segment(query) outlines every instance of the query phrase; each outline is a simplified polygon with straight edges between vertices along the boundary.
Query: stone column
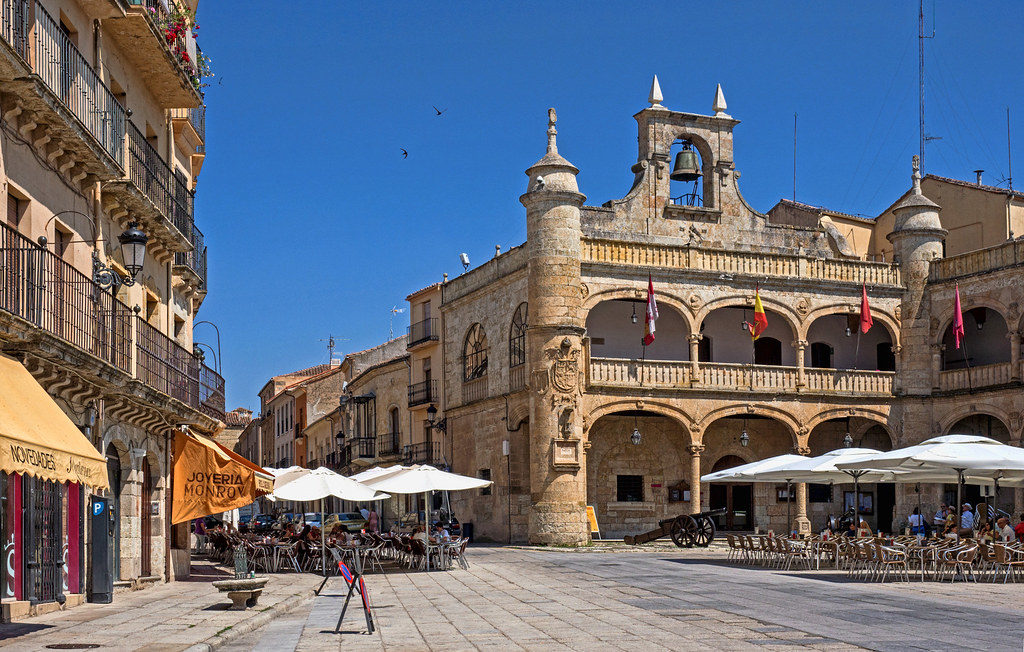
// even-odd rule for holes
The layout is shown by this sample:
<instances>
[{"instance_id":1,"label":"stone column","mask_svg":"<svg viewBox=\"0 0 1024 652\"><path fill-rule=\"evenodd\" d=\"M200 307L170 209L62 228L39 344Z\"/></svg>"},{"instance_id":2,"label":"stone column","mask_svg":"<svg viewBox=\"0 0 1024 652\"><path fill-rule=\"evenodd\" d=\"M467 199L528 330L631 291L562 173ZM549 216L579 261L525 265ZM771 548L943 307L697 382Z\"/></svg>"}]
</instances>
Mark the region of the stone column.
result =
<instances>
[{"instance_id":1,"label":"stone column","mask_svg":"<svg viewBox=\"0 0 1024 652\"><path fill-rule=\"evenodd\" d=\"M1020 331L1012 330L1006 334L1010 341L1011 351L1011 380L1017 381L1021 379L1021 367L1020 356L1021 350Z\"/></svg>"},{"instance_id":2,"label":"stone column","mask_svg":"<svg viewBox=\"0 0 1024 652\"><path fill-rule=\"evenodd\" d=\"M527 212L527 241L525 247L528 264L527 286L530 320L526 336L528 368L530 373L530 475L532 508L529 514L528 538L530 543L545 545L584 545L591 539L585 513L586 499L586 473L582 440L582 415L579 408L582 342L585 333L581 289L581 207L586 197L579 193L575 175L579 170L557 153L554 110L549 109L547 154L526 171L529 178L527 192L519 198Z\"/></svg>"},{"instance_id":3,"label":"stone column","mask_svg":"<svg viewBox=\"0 0 1024 652\"><path fill-rule=\"evenodd\" d=\"M796 351L796 358L798 371L797 386L798 392L806 388L805 359L805 352L808 342L805 340L797 340L792 343Z\"/></svg>"},{"instance_id":4,"label":"stone column","mask_svg":"<svg viewBox=\"0 0 1024 652\"><path fill-rule=\"evenodd\" d=\"M701 477L700 458L701 454L706 447L702 445L691 445L686 448L690 455L690 513L695 514L701 511L701 490L700 475Z\"/></svg>"},{"instance_id":5,"label":"stone column","mask_svg":"<svg viewBox=\"0 0 1024 652\"><path fill-rule=\"evenodd\" d=\"M701 333L691 333L688 337L691 377L690 381L692 385L700 384L701 381L699 363L699 343L703 337Z\"/></svg>"},{"instance_id":6,"label":"stone column","mask_svg":"<svg viewBox=\"0 0 1024 652\"><path fill-rule=\"evenodd\" d=\"M802 482L796 484L796 516L793 524L788 524L788 528L792 529L794 525L799 535L803 536L811 534L811 526L810 521L807 516L807 484ZM800 455L806 456L810 454L810 448L804 445L794 447L794 453ZM802 433L801 437L806 437L806 433Z\"/></svg>"},{"instance_id":7,"label":"stone column","mask_svg":"<svg viewBox=\"0 0 1024 652\"><path fill-rule=\"evenodd\" d=\"M945 349L944 344L938 343L931 343L932 355L932 377L933 375L932 387L936 390L940 388L940 376L942 369L942 356Z\"/></svg>"},{"instance_id":8,"label":"stone column","mask_svg":"<svg viewBox=\"0 0 1024 652\"><path fill-rule=\"evenodd\" d=\"M898 395L902 393L902 383L901 379L902 375L902 366L901 359L902 345L892 345L891 349L894 356L894 363L895 374L893 378L893 392Z\"/></svg>"}]
</instances>

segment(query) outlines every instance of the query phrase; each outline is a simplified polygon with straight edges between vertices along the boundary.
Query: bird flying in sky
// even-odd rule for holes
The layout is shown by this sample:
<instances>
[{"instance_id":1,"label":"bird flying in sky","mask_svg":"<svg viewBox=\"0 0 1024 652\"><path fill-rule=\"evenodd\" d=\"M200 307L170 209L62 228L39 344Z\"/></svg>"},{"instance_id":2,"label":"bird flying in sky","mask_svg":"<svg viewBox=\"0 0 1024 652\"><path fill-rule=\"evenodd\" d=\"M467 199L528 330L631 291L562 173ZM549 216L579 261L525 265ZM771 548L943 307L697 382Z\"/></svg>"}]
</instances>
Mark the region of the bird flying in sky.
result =
<instances>
[{"instance_id":1,"label":"bird flying in sky","mask_svg":"<svg viewBox=\"0 0 1024 652\"><path fill-rule=\"evenodd\" d=\"M447 109L439 109L435 106L432 105L432 107L435 111L437 116L441 116L443 113L447 111Z\"/></svg>"},{"instance_id":2,"label":"bird flying in sky","mask_svg":"<svg viewBox=\"0 0 1024 652\"><path fill-rule=\"evenodd\" d=\"M406 149L402 148L401 149L403 159L407 159L408 157L408 152Z\"/></svg>"}]
</instances>

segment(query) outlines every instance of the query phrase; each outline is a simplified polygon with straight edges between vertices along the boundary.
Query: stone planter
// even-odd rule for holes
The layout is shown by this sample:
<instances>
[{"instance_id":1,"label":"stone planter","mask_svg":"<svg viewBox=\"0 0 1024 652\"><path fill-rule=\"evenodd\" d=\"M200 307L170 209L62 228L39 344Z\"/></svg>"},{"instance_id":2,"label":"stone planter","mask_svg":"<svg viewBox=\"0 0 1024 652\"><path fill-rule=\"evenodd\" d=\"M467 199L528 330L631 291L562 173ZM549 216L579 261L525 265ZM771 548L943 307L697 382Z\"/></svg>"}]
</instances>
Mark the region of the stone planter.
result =
<instances>
[{"instance_id":1,"label":"stone planter","mask_svg":"<svg viewBox=\"0 0 1024 652\"><path fill-rule=\"evenodd\" d=\"M264 578L247 578L216 581L211 584L221 592L227 592L232 602L231 610L244 610L249 607L255 606L268 580Z\"/></svg>"}]
</instances>

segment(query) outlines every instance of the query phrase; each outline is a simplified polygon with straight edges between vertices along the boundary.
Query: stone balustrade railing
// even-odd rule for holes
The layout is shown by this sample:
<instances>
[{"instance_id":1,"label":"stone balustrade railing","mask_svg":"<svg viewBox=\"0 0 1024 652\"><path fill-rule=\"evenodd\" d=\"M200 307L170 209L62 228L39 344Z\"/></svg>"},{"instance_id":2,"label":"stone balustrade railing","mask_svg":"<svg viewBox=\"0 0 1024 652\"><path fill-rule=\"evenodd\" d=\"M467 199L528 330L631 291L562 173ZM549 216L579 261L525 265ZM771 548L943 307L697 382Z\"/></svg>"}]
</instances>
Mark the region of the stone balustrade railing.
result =
<instances>
[{"instance_id":1,"label":"stone balustrade railing","mask_svg":"<svg viewBox=\"0 0 1024 652\"><path fill-rule=\"evenodd\" d=\"M949 280L971 275L1024 264L1024 241L1014 240L994 246L936 260L931 263L929 270L929 280L933 282Z\"/></svg>"},{"instance_id":2,"label":"stone balustrade railing","mask_svg":"<svg viewBox=\"0 0 1024 652\"><path fill-rule=\"evenodd\" d=\"M942 371L939 375L939 389L943 391L966 390L981 387L999 385L1009 383L1012 375L1012 362L1003 362L993 364L976 366L969 368Z\"/></svg>"},{"instance_id":3,"label":"stone balustrade railing","mask_svg":"<svg viewBox=\"0 0 1024 652\"><path fill-rule=\"evenodd\" d=\"M733 391L753 391L831 393L863 395L892 395L895 372L805 368L802 385L799 367L730 363L700 362L694 377L694 367L690 361L671 361L604 358L591 358L588 378L590 386L667 388L678 389L694 388Z\"/></svg>"},{"instance_id":4,"label":"stone balustrade railing","mask_svg":"<svg viewBox=\"0 0 1024 652\"><path fill-rule=\"evenodd\" d=\"M734 251L589 238L582 242L582 261L588 263L683 269L737 275L800 278L834 282L900 287L901 281L898 266L888 263L855 260L821 259L805 256L760 252Z\"/></svg>"}]
</instances>

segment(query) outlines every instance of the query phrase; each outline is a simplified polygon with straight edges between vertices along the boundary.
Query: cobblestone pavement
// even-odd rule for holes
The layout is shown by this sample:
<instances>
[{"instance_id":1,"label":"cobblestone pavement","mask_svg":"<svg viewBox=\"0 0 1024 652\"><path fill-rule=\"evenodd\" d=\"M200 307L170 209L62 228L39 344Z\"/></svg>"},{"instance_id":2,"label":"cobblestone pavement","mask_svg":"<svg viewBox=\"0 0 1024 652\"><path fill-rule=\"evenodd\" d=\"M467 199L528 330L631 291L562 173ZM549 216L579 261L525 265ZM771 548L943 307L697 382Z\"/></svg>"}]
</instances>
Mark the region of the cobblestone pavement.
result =
<instances>
[{"instance_id":1,"label":"cobblestone pavement","mask_svg":"<svg viewBox=\"0 0 1024 652\"><path fill-rule=\"evenodd\" d=\"M140 650L167 652L187 649L198 644L201 649L221 641L226 637L265 622L310 599L320 580L312 575L279 575L271 577L256 608L244 611L227 611L230 600L210 585L212 581L229 577L226 570L204 561L194 561L190 580L158 585L141 591L116 593L112 605L88 604L10 624L0 624L0 646L19 651L47 650L46 645L63 644L98 644L105 650Z\"/></svg>"},{"instance_id":2,"label":"cobblestone pavement","mask_svg":"<svg viewBox=\"0 0 1024 652\"><path fill-rule=\"evenodd\" d=\"M347 613L341 636L333 632L344 594L342 581L336 578L314 602L218 649L233 652L253 650L502 650L707 649L732 650L784 646L788 649L855 649L902 650L960 648L1021 650L1024 635L1024 584L864 583L836 571L780 571L726 563L723 549L685 550L656 546L641 554L635 549L580 552L496 547L470 549L471 569L426 573L391 573L366 576L378 630L369 636L358 605Z\"/></svg>"}]
</instances>

